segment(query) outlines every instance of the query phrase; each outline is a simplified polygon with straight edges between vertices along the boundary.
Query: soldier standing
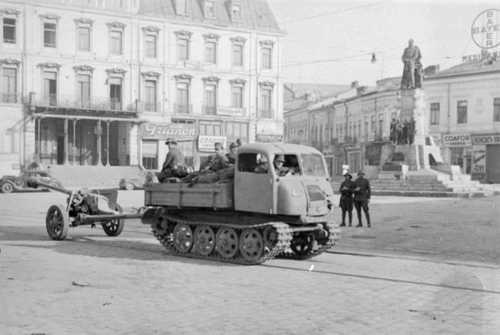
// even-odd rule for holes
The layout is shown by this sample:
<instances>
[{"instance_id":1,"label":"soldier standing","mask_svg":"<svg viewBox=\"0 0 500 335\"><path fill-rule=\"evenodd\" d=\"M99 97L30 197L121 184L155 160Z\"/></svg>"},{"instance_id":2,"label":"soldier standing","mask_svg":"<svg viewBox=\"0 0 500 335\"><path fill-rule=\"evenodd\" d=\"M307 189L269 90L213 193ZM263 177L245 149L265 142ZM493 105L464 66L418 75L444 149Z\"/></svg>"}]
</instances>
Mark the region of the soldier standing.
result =
<instances>
[{"instance_id":1,"label":"soldier standing","mask_svg":"<svg viewBox=\"0 0 500 335\"><path fill-rule=\"evenodd\" d=\"M358 218L358 225L355 227L362 227L362 218L361 209L364 212L367 223L367 227L371 227L370 217L369 212L369 208L368 206L371 195L371 190L369 181L364 177L364 173L361 171L358 172L358 177L355 181L354 198L354 205L356 209Z\"/></svg>"},{"instance_id":2,"label":"soldier standing","mask_svg":"<svg viewBox=\"0 0 500 335\"><path fill-rule=\"evenodd\" d=\"M346 212L348 213L349 219L349 227L353 226L352 225L353 198L353 192L356 186L356 185L352 180L352 175L347 172L344 175L345 179L342 183L339 190L340 194L341 194L339 206L342 211L342 222L341 227L346 226L345 222Z\"/></svg>"}]
</instances>

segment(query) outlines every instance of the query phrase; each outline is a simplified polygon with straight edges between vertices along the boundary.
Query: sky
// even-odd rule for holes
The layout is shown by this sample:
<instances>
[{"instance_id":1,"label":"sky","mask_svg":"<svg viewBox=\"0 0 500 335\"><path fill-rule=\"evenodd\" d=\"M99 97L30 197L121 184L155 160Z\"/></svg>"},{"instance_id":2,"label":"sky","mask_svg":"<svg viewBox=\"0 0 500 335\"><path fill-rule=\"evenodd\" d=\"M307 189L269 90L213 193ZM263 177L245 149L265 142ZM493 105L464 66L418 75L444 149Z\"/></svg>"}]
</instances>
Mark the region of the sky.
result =
<instances>
[{"instance_id":1,"label":"sky","mask_svg":"<svg viewBox=\"0 0 500 335\"><path fill-rule=\"evenodd\" d=\"M268 0L280 26L286 33L283 43L283 73L286 82L349 84L356 79L362 85L374 85L378 79L401 75L402 69L401 55L410 38L414 39L416 45L421 49L423 67L438 64L442 70L460 63L463 55L480 54L480 49L473 42L471 36L471 26L477 15L486 9L500 9L500 3L496 1L439 0L429 1L374 0ZM376 63L371 62L372 52L376 55Z\"/></svg>"}]
</instances>

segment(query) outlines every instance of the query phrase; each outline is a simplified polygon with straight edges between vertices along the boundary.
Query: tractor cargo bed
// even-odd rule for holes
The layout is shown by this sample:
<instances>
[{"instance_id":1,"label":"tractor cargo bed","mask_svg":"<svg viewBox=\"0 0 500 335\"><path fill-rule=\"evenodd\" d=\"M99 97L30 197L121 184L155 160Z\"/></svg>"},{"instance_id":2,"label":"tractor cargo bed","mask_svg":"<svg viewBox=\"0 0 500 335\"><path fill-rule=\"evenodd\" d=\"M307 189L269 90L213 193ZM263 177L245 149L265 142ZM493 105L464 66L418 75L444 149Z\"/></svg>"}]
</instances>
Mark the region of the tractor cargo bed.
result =
<instances>
[{"instance_id":1,"label":"tractor cargo bed","mask_svg":"<svg viewBox=\"0 0 500 335\"><path fill-rule=\"evenodd\" d=\"M145 206L152 206L191 207L200 207L220 209L229 209L233 208L233 182L226 183L196 184L190 187L188 183L157 183L149 185L145 185Z\"/></svg>"}]
</instances>

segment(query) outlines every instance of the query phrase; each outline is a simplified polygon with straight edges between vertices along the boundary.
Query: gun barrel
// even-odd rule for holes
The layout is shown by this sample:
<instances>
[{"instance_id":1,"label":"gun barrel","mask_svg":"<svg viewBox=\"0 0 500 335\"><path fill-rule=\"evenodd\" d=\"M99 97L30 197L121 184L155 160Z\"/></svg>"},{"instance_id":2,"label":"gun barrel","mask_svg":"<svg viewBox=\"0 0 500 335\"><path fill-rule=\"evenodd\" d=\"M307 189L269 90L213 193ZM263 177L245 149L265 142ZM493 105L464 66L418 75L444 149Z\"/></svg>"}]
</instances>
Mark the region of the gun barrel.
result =
<instances>
[{"instance_id":1,"label":"gun barrel","mask_svg":"<svg viewBox=\"0 0 500 335\"><path fill-rule=\"evenodd\" d=\"M40 187L44 187L55 191L69 195L73 194L72 193L72 191L65 189L61 187L56 186L46 183L45 183L34 178L32 178L27 181L27 186L34 188Z\"/></svg>"}]
</instances>

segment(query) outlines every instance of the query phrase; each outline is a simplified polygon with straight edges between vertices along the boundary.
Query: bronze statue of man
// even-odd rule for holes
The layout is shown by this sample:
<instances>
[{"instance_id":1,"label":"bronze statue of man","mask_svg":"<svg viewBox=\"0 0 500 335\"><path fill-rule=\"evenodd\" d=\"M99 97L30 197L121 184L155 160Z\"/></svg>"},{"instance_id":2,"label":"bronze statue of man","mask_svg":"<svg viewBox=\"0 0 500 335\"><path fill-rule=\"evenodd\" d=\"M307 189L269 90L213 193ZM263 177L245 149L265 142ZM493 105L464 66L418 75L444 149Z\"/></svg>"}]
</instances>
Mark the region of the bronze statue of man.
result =
<instances>
[{"instance_id":1,"label":"bronze statue of man","mask_svg":"<svg viewBox=\"0 0 500 335\"><path fill-rule=\"evenodd\" d=\"M408 43L408 47L405 48L402 56L402 60L404 64L403 77L402 75L401 88L404 89L412 89L421 87L421 80L420 76L422 65L420 61L421 59L421 54L420 50L414 43L413 39L410 39Z\"/></svg>"}]
</instances>

